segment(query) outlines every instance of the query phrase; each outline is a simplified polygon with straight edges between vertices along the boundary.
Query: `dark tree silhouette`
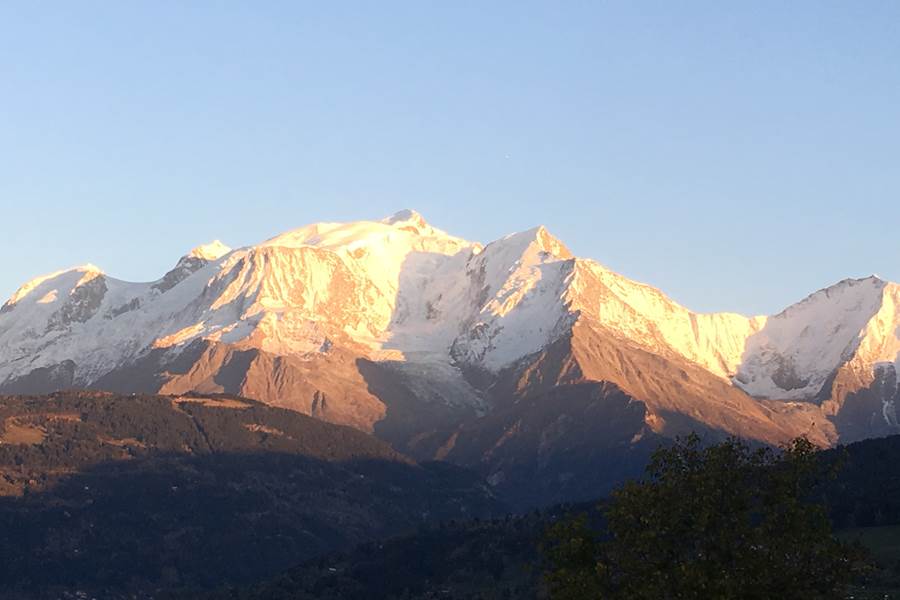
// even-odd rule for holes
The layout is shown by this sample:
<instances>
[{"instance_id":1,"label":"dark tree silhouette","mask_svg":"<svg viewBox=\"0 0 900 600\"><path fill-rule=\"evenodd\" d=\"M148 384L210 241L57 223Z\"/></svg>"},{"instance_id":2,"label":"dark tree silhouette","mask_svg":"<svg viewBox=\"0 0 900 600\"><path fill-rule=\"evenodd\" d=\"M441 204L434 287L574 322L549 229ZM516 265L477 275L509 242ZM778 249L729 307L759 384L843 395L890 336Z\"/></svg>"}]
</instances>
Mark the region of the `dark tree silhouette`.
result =
<instances>
[{"instance_id":1,"label":"dark tree silhouette","mask_svg":"<svg viewBox=\"0 0 900 600\"><path fill-rule=\"evenodd\" d=\"M817 448L801 437L779 451L768 448L754 449L737 439L706 447L695 434L655 453L643 481L626 483L615 492L605 510L606 532L595 534L584 517L565 520L550 528L544 552L552 565L545 578L554 600L601 598L654 599L789 599L842 598L847 585L864 569L863 551L834 539L824 506L811 501L816 486L833 473L817 459Z\"/></svg>"}]
</instances>

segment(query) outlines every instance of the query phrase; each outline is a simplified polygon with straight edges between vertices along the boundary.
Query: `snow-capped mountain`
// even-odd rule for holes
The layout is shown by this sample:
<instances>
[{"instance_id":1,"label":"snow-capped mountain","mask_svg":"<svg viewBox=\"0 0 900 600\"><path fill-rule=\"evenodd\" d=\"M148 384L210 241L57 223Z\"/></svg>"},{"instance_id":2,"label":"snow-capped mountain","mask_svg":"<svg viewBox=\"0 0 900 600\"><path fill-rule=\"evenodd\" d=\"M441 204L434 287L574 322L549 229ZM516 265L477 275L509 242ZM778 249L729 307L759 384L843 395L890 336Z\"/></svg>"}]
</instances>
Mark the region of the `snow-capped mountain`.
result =
<instances>
[{"instance_id":1,"label":"snow-capped mountain","mask_svg":"<svg viewBox=\"0 0 900 600\"><path fill-rule=\"evenodd\" d=\"M582 450L640 445L640 441L700 428L773 442L804 433L822 444L899 431L897 370L900 366L900 286L874 278L842 281L770 317L746 317L731 313L695 314L656 289L630 280L593 261L577 258L542 226L483 245L448 235L407 209L381 221L312 224L253 246L233 250L218 241L192 250L158 281L132 284L111 277L89 264L26 282L0 309L0 391L42 392L69 387L177 393L193 390L237 393L375 433L413 454L481 464L500 482L510 470L503 453L532 436L533 462L549 464L557 446L571 449L577 429ZM597 436L602 424L583 419L602 404L594 418L606 421L627 415L621 430ZM539 413L530 434L525 424ZM534 400L546 396L553 408Z\"/></svg>"}]
</instances>

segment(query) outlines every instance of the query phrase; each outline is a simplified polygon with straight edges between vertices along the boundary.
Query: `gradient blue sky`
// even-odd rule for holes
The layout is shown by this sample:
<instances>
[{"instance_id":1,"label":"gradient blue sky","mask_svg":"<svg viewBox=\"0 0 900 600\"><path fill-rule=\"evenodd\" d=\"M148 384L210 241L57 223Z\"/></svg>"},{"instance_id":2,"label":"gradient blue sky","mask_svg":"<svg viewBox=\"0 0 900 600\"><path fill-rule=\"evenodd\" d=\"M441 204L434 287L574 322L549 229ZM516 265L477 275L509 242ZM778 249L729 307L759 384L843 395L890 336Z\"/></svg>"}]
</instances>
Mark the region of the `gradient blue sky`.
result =
<instances>
[{"instance_id":1,"label":"gradient blue sky","mask_svg":"<svg viewBox=\"0 0 900 600\"><path fill-rule=\"evenodd\" d=\"M193 246L218 237L236 248L313 221L379 218L405 207L417 208L433 224L463 237L485 241L542 223L578 253L664 290L691 309L770 313L844 277L877 274L900 282L900 1L771 2L165 2L4 2L0 7L0 297L37 274L91 261L120 279L149 280L159 277Z\"/></svg>"}]
</instances>

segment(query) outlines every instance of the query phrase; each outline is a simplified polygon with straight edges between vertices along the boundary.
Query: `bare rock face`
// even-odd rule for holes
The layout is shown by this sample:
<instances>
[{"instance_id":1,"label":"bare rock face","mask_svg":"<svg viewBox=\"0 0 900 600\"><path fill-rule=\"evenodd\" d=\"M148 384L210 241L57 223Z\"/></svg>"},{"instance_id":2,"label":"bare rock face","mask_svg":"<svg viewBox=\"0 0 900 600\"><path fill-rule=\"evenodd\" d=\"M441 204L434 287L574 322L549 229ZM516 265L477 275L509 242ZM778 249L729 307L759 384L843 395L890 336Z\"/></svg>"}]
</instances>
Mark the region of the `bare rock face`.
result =
<instances>
[{"instance_id":1,"label":"bare rock face","mask_svg":"<svg viewBox=\"0 0 900 600\"><path fill-rule=\"evenodd\" d=\"M699 367L676 357L653 354L586 321L579 321L568 335L502 373L490 388L493 409L488 414L439 433L438 456L479 470L508 499L522 508L548 502L591 498L624 478L638 476L652 451L665 440L693 432L714 441L733 434L773 445L803 434L821 446L829 446L839 438L835 428L818 406L760 402Z\"/></svg>"},{"instance_id":2,"label":"bare rock face","mask_svg":"<svg viewBox=\"0 0 900 600\"><path fill-rule=\"evenodd\" d=\"M208 262L207 260L199 257L187 255L189 256L182 257L174 268L165 274L161 280L153 284L153 288L163 293L168 291L205 266Z\"/></svg>"},{"instance_id":3,"label":"bare rock face","mask_svg":"<svg viewBox=\"0 0 900 600\"><path fill-rule=\"evenodd\" d=\"M234 394L258 400L333 423L348 425L369 433L385 414L385 404L368 391L366 382L357 367L355 356L345 351L338 351L306 360L288 356L278 356L253 348L242 349L226 344L205 342L197 340L177 356L156 351L110 372L90 386L118 392L138 391L147 393L184 394L189 392Z\"/></svg>"},{"instance_id":4,"label":"bare rock face","mask_svg":"<svg viewBox=\"0 0 900 600\"><path fill-rule=\"evenodd\" d=\"M456 238L430 225L420 214L405 209L381 221L311 224L251 247L233 250L217 242L193 250L157 282L125 283L88 266L43 276L25 284L0 309L0 391L48 391L68 387L182 394L190 391L233 393L374 434L419 459L441 458L479 467L498 486L525 499L523 482L559 469L577 479L588 471L565 470L563 463L599 464L613 478L617 455L642 456L644 445L696 430L714 437L736 435L773 445L802 434L822 445L898 431L898 370L900 366L900 286L874 277L838 282L771 317L694 313L651 286L632 281L591 260L577 258L542 226L483 245ZM580 494L573 484L557 481L559 490ZM556 494L549 486L529 501Z\"/></svg>"},{"instance_id":5,"label":"bare rock face","mask_svg":"<svg viewBox=\"0 0 900 600\"><path fill-rule=\"evenodd\" d=\"M829 412L830 416L836 427L842 442L852 442L871 437L878 437L900 433L897 409L900 398L900 392L898 388L896 367L891 362L873 366L871 371L861 373L847 367L842 368L836 372L829 387L830 395L823 405L823 409Z\"/></svg>"},{"instance_id":6,"label":"bare rock face","mask_svg":"<svg viewBox=\"0 0 900 600\"><path fill-rule=\"evenodd\" d=\"M104 277L99 274L85 281L81 282L73 289L68 298L58 310L52 314L47 324L48 331L68 328L77 323L85 323L98 313L108 289Z\"/></svg>"},{"instance_id":7,"label":"bare rock face","mask_svg":"<svg viewBox=\"0 0 900 600\"><path fill-rule=\"evenodd\" d=\"M153 288L163 293L175 287L181 282L213 261L217 260L230 253L231 249L217 240L211 243L199 246L180 259L174 268L167 273L163 278L153 284Z\"/></svg>"}]
</instances>

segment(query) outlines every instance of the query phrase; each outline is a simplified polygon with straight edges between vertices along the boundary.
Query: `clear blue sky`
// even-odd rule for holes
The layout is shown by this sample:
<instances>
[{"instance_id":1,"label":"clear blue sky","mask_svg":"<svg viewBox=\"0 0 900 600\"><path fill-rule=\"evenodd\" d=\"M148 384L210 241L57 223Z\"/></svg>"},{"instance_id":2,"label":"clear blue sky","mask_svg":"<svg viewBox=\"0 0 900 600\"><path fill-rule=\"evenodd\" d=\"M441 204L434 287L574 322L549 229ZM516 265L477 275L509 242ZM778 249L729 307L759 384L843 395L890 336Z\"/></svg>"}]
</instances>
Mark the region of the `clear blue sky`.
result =
<instances>
[{"instance_id":1,"label":"clear blue sky","mask_svg":"<svg viewBox=\"0 0 900 600\"><path fill-rule=\"evenodd\" d=\"M839 279L873 273L900 282L900 1L741 2L167 2L145 2L3 2L0 9L0 297L37 274L91 261L120 279L151 280L161 276L189 248L215 238L239 247L313 221L379 218L405 207L416 208L435 225L467 238L485 241L542 223L578 253L660 288L693 309L769 313Z\"/></svg>"}]
</instances>

